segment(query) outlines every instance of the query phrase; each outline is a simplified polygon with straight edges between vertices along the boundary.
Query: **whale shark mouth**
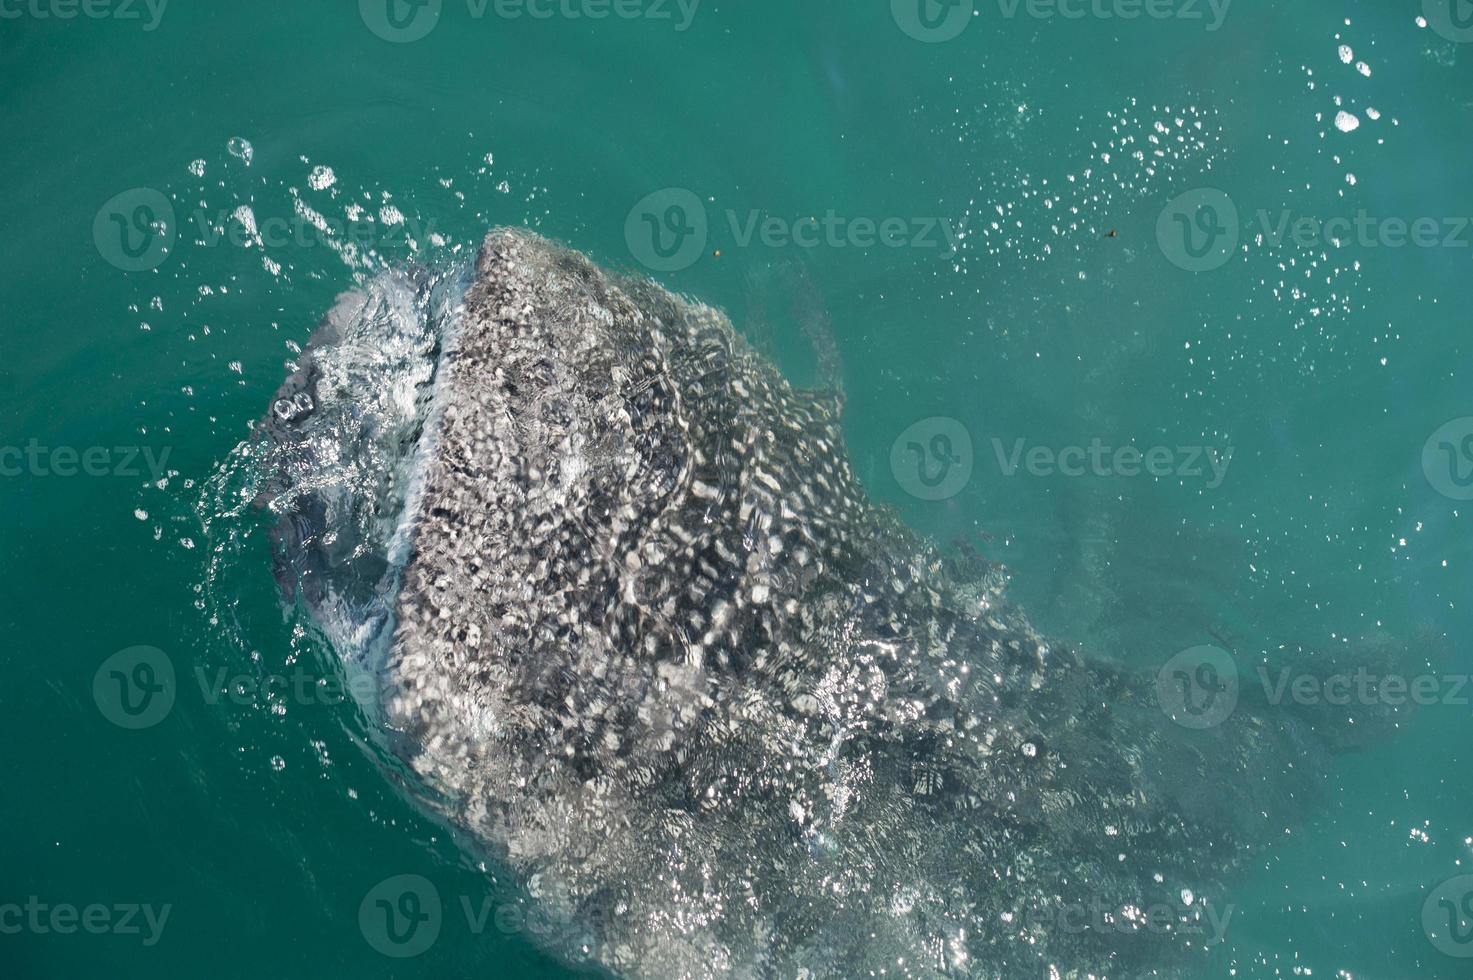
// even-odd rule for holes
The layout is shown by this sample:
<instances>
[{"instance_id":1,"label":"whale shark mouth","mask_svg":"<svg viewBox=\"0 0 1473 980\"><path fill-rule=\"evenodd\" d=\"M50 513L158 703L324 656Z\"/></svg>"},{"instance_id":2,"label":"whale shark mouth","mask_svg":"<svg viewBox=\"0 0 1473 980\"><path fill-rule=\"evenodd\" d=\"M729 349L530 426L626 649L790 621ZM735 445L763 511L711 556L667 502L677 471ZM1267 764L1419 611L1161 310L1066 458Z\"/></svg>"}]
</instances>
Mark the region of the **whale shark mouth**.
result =
<instances>
[{"instance_id":1,"label":"whale shark mouth","mask_svg":"<svg viewBox=\"0 0 1473 980\"><path fill-rule=\"evenodd\" d=\"M418 269L385 272L342 296L314 332L290 376L279 389L258 433L270 478L255 502L277 517L272 532L276 579L287 602L301 602L351 671L380 671L393 630L394 606L410 544L424 458L435 447L436 373L469 280L469 268L432 274Z\"/></svg>"},{"instance_id":2,"label":"whale shark mouth","mask_svg":"<svg viewBox=\"0 0 1473 980\"><path fill-rule=\"evenodd\" d=\"M1044 642L1006 597L996 566L958 567L867 498L846 460L836 396L797 391L714 310L636 278L620 277L531 232L499 229L487 236L472 271L389 273L344 297L322 323L260 429L272 480L260 503L274 511L278 582L323 628L344 660L374 673L381 693L374 710L423 788L423 801L503 861L564 930L543 938L556 953L632 977L1135 975L1165 968L1220 937L1222 878L1303 807L1333 742L1324 719L1242 709L1211 730L1172 725L1143 680ZM1077 928L1082 905L1107 910L1111 928ZM1147 927L1141 910L1170 908L1171 929Z\"/></svg>"}]
</instances>

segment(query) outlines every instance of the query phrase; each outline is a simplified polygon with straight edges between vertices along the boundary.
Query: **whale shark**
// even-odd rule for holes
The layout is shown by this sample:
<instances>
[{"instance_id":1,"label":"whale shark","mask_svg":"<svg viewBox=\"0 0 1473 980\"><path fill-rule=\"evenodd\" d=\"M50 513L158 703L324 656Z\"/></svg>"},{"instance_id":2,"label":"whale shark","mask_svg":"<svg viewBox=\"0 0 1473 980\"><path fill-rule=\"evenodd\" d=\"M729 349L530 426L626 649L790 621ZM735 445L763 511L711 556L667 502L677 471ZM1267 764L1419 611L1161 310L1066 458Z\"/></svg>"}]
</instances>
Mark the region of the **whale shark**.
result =
<instances>
[{"instance_id":1,"label":"whale shark","mask_svg":"<svg viewBox=\"0 0 1473 980\"><path fill-rule=\"evenodd\" d=\"M841 431L842 395L796 388L715 309L523 229L494 229L469 268L449 273L391 271L344 295L321 323L258 427L278 580L288 602L302 603L346 661L375 680L371 715L427 808L488 852L563 929L549 941L554 954L629 978L1086 977L1170 976L1211 954L1230 918L1229 877L1305 812L1334 755L1376 725L1367 708L1299 709L1257 703L1251 684L1219 725L1187 728L1162 708L1156 680L1042 637L1008 595L1001 566L946 554L869 497L852 470Z\"/></svg>"}]
</instances>

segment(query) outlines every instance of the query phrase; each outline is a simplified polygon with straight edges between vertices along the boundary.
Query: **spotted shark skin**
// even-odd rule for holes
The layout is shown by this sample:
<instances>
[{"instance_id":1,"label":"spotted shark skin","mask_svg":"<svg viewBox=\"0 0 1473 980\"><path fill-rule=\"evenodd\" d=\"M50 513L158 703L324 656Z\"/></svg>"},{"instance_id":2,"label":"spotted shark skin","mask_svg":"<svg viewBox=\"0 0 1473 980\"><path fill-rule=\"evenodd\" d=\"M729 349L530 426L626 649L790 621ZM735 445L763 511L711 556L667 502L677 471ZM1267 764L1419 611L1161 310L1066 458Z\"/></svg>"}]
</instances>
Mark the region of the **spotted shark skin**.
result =
<instances>
[{"instance_id":1,"label":"spotted shark skin","mask_svg":"<svg viewBox=\"0 0 1473 980\"><path fill-rule=\"evenodd\" d=\"M383 619L381 716L432 807L506 865L567 932L551 942L555 953L630 978L1169 976L1201 958L1214 931L1203 922L1227 875L1301 811L1334 746L1314 720L1242 708L1215 730L1187 732L1165 718L1147 681L1044 640L1006 597L1000 569L951 561L866 497L845 456L836 397L796 390L712 308L601 269L585 257L525 230L494 230L484 242L454 327L420 353L435 363L398 539L405 553ZM320 490L285 505L284 561L302 583L338 560L312 550ZM333 402L318 369L303 368L288 382L286 416L267 420L272 441L301 448L316 410L291 410L304 390L315 407ZM1166 903L1178 911L1169 929L1132 928L1141 909ZM1110 929L1073 921L1067 911L1083 903L1110 910ZM315 342L304 360L330 359L338 330Z\"/></svg>"}]
</instances>

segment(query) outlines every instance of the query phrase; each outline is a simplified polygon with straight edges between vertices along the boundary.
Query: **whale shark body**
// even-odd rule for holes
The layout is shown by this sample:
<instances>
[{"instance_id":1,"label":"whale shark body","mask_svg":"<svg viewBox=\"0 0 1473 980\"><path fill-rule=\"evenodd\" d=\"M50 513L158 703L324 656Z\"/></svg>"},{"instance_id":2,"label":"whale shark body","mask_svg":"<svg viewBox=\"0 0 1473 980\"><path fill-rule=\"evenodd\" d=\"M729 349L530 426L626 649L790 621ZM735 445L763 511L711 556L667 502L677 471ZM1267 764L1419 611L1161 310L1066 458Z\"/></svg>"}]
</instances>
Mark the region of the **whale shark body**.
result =
<instances>
[{"instance_id":1,"label":"whale shark body","mask_svg":"<svg viewBox=\"0 0 1473 980\"><path fill-rule=\"evenodd\" d=\"M835 393L798 391L716 311L640 278L623 277L528 231L491 232L469 276L436 280L412 272L390 274L339 301L276 398L262 431L275 466L272 489L279 580L325 627L342 654L379 679L377 715L430 807L493 854L558 921L576 924L552 942L556 952L631 978L1160 976L1201 958L1224 928L1223 877L1294 816L1336 742L1311 720L1240 709L1218 727L1195 731L1171 723L1149 682L1044 640L1006 596L997 566L948 558L866 497L846 458Z\"/></svg>"}]
</instances>

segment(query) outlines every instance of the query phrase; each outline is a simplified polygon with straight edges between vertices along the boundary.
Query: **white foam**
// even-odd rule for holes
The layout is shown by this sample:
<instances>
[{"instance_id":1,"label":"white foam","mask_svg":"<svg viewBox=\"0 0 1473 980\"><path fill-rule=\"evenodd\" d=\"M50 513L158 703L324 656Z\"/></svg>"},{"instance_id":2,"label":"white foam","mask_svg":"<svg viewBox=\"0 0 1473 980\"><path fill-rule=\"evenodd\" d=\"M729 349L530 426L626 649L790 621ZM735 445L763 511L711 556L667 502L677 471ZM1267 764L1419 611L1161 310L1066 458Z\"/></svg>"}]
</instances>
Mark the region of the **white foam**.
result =
<instances>
[{"instance_id":1,"label":"white foam","mask_svg":"<svg viewBox=\"0 0 1473 980\"><path fill-rule=\"evenodd\" d=\"M317 191L326 190L334 185L337 179L335 173L331 167L319 165L314 168L308 178L309 187Z\"/></svg>"}]
</instances>

